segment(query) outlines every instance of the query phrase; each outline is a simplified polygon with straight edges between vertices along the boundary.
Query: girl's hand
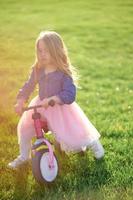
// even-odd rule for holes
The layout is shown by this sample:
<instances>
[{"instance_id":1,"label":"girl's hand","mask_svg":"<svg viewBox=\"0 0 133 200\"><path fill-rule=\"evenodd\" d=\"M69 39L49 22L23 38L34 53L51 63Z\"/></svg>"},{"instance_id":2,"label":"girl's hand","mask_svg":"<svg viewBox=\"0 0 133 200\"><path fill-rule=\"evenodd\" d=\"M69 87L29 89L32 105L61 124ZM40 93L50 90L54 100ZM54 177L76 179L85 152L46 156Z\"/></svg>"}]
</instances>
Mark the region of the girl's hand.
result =
<instances>
[{"instance_id":1,"label":"girl's hand","mask_svg":"<svg viewBox=\"0 0 133 200\"><path fill-rule=\"evenodd\" d=\"M43 101L43 107L46 108L49 106L48 101L49 103L49 98L45 98Z\"/></svg>"},{"instance_id":2,"label":"girl's hand","mask_svg":"<svg viewBox=\"0 0 133 200\"><path fill-rule=\"evenodd\" d=\"M58 104L62 104L62 103L58 96L52 96L48 98L45 98L43 101L43 107L47 108L49 105L50 104L48 104L50 100L54 100L54 102Z\"/></svg>"},{"instance_id":3,"label":"girl's hand","mask_svg":"<svg viewBox=\"0 0 133 200\"><path fill-rule=\"evenodd\" d=\"M21 116L23 112L23 109L25 101L24 99L18 99L18 100L14 107L15 108L15 112L19 115Z\"/></svg>"}]
</instances>

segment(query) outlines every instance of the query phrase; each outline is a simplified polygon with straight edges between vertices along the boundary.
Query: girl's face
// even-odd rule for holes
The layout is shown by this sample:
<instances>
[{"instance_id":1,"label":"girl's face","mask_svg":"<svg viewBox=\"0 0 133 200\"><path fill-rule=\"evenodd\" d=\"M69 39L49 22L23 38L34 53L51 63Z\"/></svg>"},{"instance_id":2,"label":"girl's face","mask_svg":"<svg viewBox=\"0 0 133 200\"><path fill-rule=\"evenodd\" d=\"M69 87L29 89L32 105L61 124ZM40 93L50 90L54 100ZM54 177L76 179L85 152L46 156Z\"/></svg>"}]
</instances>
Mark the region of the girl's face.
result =
<instances>
[{"instance_id":1,"label":"girl's face","mask_svg":"<svg viewBox=\"0 0 133 200\"><path fill-rule=\"evenodd\" d=\"M41 64L47 66L45 65L50 65L52 61L51 55L50 54L44 42L45 41L39 40L37 48L37 55L38 59Z\"/></svg>"}]
</instances>

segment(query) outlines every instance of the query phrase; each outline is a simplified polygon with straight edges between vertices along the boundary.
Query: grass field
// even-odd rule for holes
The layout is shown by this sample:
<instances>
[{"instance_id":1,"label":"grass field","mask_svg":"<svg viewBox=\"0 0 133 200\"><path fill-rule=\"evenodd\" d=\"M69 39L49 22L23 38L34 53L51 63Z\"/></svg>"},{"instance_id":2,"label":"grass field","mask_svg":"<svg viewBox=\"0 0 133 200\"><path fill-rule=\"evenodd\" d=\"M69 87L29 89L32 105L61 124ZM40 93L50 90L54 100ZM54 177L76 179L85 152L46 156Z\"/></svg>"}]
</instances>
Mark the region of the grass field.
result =
<instances>
[{"instance_id":1,"label":"grass field","mask_svg":"<svg viewBox=\"0 0 133 200\"><path fill-rule=\"evenodd\" d=\"M11 200L16 199L21 200L40 200L42 199L53 200L133 200L133 122L132 102L133 100L133 0L76 0L71 1L47 0L24 0L20 1L14 0L0 0L0 52L1 56L0 73L0 94L1 92L0 104L0 200ZM37 36L41 30L48 30L58 31L63 37L68 48L70 57L73 63L78 69L80 76L80 88L77 92L77 101L93 124L94 124L101 134L101 140L106 151L105 158L103 161L95 161L91 152L88 151L84 157L77 155L72 155L67 158L59 158L62 166L60 175L53 188L40 187L35 181L32 175L30 165L15 172L7 169L7 163L17 156L19 152L17 141L16 129L19 118L14 112L14 106L16 95L23 82L27 79L30 67L34 61L34 43ZM31 98L36 94L36 90Z\"/></svg>"}]
</instances>

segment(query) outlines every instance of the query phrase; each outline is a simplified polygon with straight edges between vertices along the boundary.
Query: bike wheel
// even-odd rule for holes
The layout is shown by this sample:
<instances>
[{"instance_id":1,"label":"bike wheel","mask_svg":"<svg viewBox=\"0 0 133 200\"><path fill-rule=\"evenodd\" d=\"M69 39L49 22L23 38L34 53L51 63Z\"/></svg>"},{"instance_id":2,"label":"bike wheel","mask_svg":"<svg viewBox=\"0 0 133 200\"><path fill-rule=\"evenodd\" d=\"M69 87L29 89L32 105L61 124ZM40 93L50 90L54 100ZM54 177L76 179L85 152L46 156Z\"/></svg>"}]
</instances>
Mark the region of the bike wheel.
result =
<instances>
[{"instance_id":1,"label":"bike wheel","mask_svg":"<svg viewBox=\"0 0 133 200\"><path fill-rule=\"evenodd\" d=\"M55 181L56 178L58 174L59 169L58 164L57 158L56 157L54 153L54 168L50 169L49 166L48 159L49 161L49 153L48 149L46 150L47 149L42 149L38 151L37 151L32 159L32 171L34 176L38 183L45 184L43 183L50 184Z\"/></svg>"}]
</instances>

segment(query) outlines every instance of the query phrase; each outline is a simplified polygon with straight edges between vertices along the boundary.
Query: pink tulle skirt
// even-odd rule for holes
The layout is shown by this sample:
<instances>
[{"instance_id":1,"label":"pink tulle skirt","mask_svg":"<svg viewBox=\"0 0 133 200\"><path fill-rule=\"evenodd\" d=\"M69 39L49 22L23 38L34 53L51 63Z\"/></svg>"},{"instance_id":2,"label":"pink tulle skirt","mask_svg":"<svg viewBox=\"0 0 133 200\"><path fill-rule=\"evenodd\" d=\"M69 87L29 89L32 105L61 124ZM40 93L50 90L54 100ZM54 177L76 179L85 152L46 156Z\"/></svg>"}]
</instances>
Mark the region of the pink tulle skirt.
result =
<instances>
[{"instance_id":1,"label":"pink tulle skirt","mask_svg":"<svg viewBox=\"0 0 133 200\"><path fill-rule=\"evenodd\" d=\"M65 152L74 151L80 151L86 147L91 145L94 141L99 139L100 135L100 134L97 130L92 124L87 117L80 107L76 102L71 103L73 104L67 104L61 105L57 104L53 107L49 106L47 109L43 108L39 108L37 112L41 112L42 120L46 120L48 125L49 130L54 134L56 140L60 143L62 150L67 151ZM29 123L29 127L33 126L32 114L33 112L31 109L23 114L23 123L24 123L28 125ZM32 99L28 106L32 106L42 104L43 100L41 101L38 95L36 97Z\"/></svg>"}]
</instances>

